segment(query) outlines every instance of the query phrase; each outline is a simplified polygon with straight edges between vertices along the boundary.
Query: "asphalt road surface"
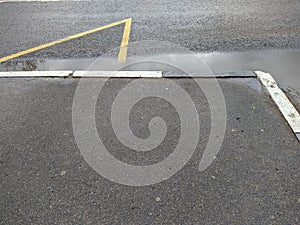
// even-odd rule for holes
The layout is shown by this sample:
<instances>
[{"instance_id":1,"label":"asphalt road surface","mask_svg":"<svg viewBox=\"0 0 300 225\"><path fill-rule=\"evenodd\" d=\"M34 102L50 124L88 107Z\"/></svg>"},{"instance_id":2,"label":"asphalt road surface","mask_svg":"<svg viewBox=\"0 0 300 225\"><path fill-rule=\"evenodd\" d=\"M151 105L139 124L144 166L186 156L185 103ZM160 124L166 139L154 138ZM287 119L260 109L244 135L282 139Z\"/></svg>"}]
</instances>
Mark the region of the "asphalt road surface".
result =
<instances>
[{"instance_id":1,"label":"asphalt road surface","mask_svg":"<svg viewBox=\"0 0 300 225\"><path fill-rule=\"evenodd\" d=\"M195 81L188 79L172 79L193 97L199 115L200 127L200 138L191 160L176 174L163 182L144 187L128 186L113 182L95 172L83 157L74 137L72 122L72 104L78 80L72 79L2 79L0 84L1 94L0 122L1 178L0 191L1 211L0 217L1 224L299 224L299 159L300 155L299 143L269 97L256 79L241 79L219 80L226 101L227 125L224 142L217 157L205 171L199 172L199 162L209 138L211 122L209 118L210 111L206 99L195 85ZM133 80L123 79L113 79L107 83L97 103L96 118L97 129L103 143L114 157L129 164L141 166L159 162L167 157L174 148L180 135L180 123L176 112L164 99L150 98L140 101L131 111L131 128L138 137L145 138L149 135L148 124L151 117L160 116L166 123L169 129L160 147L146 154L128 150L118 141L111 127L109 108L119 90ZM156 82L168 82L164 80Z\"/></svg>"},{"instance_id":2,"label":"asphalt road surface","mask_svg":"<svg viewBox=\"0 0 300 225\"><path fill-rule=\"evenodd\" d=\"M146 186L129 186L116 182L116 177L106 177L90 165L102 157L86 157L74 130L74 97L80 80L69 77L65 79L24 79L0 78L0 224L299 224L300 195L299 186L300 172L299 168L300 150L299 143L273 102L256 78L218 79L226 104L226 119L218 123L226 122L226 130L223 143L212 163L205 171L199 171L199 162L205 153L213 122L210 101L192 79L171 79L192 98L199 118L199 139L191 158L176 174L161 182ZM37 2L18 1L0 2L0 58L14 53L128 18L133 18L127 57L128 64L144 60L149 61L132 65L121 65L116 63L122 40L124 24L47 48L1 63L1 70L45 70L122 68L126 70L145 69L161 69L162 64L169 69L183 72L220 73L229 71L258 69L270 71L283 84L291 85L291 99L300 99L298 83L300 38L300 2L296 0L235 0L131 1L69 1ZM167 129L161 144L148 152L137 152L122 143L113 128L111 108L118 93L134 81L130 79L111 79L106 83L95 104L95 127L103 144L114 158L131 166L144 167L169 159L175 147L180 142L184 125L178 112L169 102L161 98L145 98L133 106L128 117L132 133L142 141L133 147L142 148L141 143L151 136L150 131L153 127L162 133L165 128L156 117L162 118ZM134 91L149 90L153 82L162 82L164 93L171 98L179 93L168 86L168 79L154 80L141 79L145 83ZM194 134L188 129L186 145L179 150L185 159ZM122 176L114 175L122 180L131 179L142 180L142 173L135 176L129 173L124 175L121 170ZM149 179L174 169L173 164L165 171L156 170ZM91 136L87 135L84 140L88 146L93 144ZM84 122L80 131L88 135L91 130L85 130ZM94 90L92 81L86 93ZM87 97L82 103L86 105L92 98ZM84 113L88 108L82 108L79 113ZM116 170L110 169L111 174L116 174ZM180 101L183 105L188 102Z\"/></svg>"},{"instance_id":3,"label":"asphalt road surface","mask_svg":"<svg viewBox=\"0 0 300 225\"><path fill-rule=\"evenodd\" d=\"M263 1L227 0L208 0L194 1L190 0L176 1L157 0L151 1L130 1L116 0L112 1L68 1L46 2L20 2L0 3L0 20L1 40L0 53L1 57L42 44L131 17L133 22L130 38L131 43L147 40L163 41L170 42L196 52L205 51L239 51L296 48L300 47L299 37L300 33L300 2L296 0L267 0ZM114 47L118 47L122 33L117 30L114 32L109 30L106 37L96 36L90 37L86 43L75 43L68 47L76 50L61 54L46 49L41 58L53 57L57 58L66 57L64 58L98 56ZM160 46L154 46L157 53L161 53ZM96 41L97 45L92 45Z\"/></svg>"}]
</instances>

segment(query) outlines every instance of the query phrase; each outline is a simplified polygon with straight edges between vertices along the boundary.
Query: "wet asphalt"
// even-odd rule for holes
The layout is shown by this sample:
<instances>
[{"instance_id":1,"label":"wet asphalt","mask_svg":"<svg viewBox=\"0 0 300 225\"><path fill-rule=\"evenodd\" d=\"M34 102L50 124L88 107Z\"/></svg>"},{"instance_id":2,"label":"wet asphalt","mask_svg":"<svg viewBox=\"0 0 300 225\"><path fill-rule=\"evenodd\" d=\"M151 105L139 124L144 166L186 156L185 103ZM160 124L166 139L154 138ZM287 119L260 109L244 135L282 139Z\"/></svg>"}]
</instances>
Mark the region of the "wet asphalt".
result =
<instances>
[{"instance_id":1,"label":"wet asphalt","mask_svg":"<svg viewBox=\"0 0 300 225\"><path fill-rule=\"evenodd\" d=\"M199 115L200 128L199 141L191 160L175 175L163 182L144 187L131 187L113 182L97 173L85 160L74 136L72 121L72 107L78 79L0 79L0 172L0 224L299 224L300 193L299 188L299 168L300 150L299 143L269 97L255 78L219 80L226 102L227 126L223 144L215 160L204 172L198 170L200 160L208 142L211 125L211 116L207 99L191 79L172 79L192 97ZM197 53L218 51L227 52L245 52L267 50L288 50L300 48L300 2L296 0L236 1L189 1L118 1L77 1L0 3L0 57L130 17L133 18L128 57L141 57L164 54ZM110 121L110 107L117 93L133 80L120 79L109 81L97 104L96 119L97 130L102 141L116 159L134 165L147 165L159 162L170 155L179 139L181 128L178 114L166 100L152 98L141 101L131 110L130 125L134 134L141 139L149 137L148 125L151 118L158 116L165 120L168 130L160 148L145 154L138 154L122 145L113 132ZM86 67L91 67L91 58L100 57L116 59L124 29L123 25L33 53L11 61L12 65L19 60L29 70L36 69L30 60L56 60L61 63L60 59L76 60L67 66L78 65L76 59L87 59ZM242 60L248 63L245 67L229 63L220 62L209 64L209 60L198 66L204 72L220 73L233 68L252 69L259 58L246 53ZM185 69L192 69L193 65L185 64ZM280 68L281 54L276 67ZM273 69L272 60L267 67ZM232 54L236 61L240 56ZM64 70L64 63L58 66ZM177 67L176 63L168 65Z\"/></svg>"},{"instance_id":2,"label":"wet asphalt","mask_svg":"<svg viewBox=\"0 0 300 225\"><path fill-rule=\"evenodd\" d=\"M144 1L131 1L112 0L108 1L76 1L40 2L20 2L0 3L0 22L1 37L0 56L5 56L29 48L117 21L131 17L133 21L130 42L138 42L148 40L172 43L195 52L206 51L239 51L300 48L299 36L300 28L300 3L296 0L268 0L262 1L256 0L252 1L208 0L194 1L188 0L171 2L166 0ZM33 57L46 58L65 58L98 56L114 48L119 47L120 39L122 34L118 29L113 32L108 30L102 34L89 37L86 42L76 42L62 45L66 53L57 52L50 49L40 53L36 53ZM161 50L163 44L155 44L155 53L166 53Z\"/></svg>"}]
</instances>

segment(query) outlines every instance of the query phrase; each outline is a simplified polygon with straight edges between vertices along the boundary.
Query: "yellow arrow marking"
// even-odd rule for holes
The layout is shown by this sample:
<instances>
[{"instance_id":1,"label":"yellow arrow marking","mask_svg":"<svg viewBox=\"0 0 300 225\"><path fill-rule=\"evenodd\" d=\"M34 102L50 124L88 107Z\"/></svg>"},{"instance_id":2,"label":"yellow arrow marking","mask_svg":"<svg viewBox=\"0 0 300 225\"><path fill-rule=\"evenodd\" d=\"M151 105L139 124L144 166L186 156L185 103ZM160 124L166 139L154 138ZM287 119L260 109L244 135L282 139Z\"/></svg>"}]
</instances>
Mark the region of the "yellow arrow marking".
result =
<instances>
[{"instance_id":1,"label":"yellow arrow marking","mask_svg":"<svg viewBox=\"0 0 300 225\"><path fill-rule=\"evenodd\" d=\"M128 19L113 23L94 29L74 35L61 39L51 42L32 48L13 54L2 58L0 58L0 63L3 62L16 58L20 56L28 54L39 50L59 44L65 42L94 33L100 31L125 23L124 33L123 34L123 38L120 49L118 61L124 63L126 60L128 42L129 42L130 29L132 20L133 19L129 18Z\"/></svg>"}]
</instances>

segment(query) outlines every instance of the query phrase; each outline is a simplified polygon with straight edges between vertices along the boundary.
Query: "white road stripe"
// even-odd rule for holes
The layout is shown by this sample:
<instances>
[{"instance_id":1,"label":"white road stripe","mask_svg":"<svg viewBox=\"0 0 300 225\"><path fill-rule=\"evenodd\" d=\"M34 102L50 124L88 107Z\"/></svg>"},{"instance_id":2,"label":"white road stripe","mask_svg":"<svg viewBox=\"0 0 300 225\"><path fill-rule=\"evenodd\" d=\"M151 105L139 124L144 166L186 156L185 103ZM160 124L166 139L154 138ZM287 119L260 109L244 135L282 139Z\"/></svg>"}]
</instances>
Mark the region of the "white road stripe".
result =
<instances>
[{"instance_id":1,"label":"white road stripe","mask_svg":"<svg viewBox=\"0 0 300 225\"><path fill-rule=\"evenodd\" d=\"M0 0L0 3L9 2L58 2L63 1L67 2L70 1L68 2L77 1L84 1L82 0Z\"/></svg>"},{"instance_id":2,"label":"white road stripe","mask_svg":"<svg viewBox=\"0 0 300 225\"><path fill-rule=\"evenodd\" d=\"M70 70L65 70L67 71L25 71L7 72L0 72L0 78L16 78L21 77L19 78L30 77L67 77L74 72Z\"/></svg>"},{"instance_id":3,"label":"white road stripe","mask_svg":"<svg viewBox=\"0 0 300 225\"><path fill-rule=\"evenodd\" d=\"M0 0L0 3L19 3L26 2L31 3L40 2L44 3L45 1L45 3L50 2L75 2L88 1L90 0Z\"/></svg>"},{"instance_id":4,"label":"white road stripe","mask_svg":"<svg viewBox=\"0 0 300 225\"><path fill-rule=\"evenodd\" d=\"M292 104L281 89L278 86L276 82L273 77L269 73L265 73L260 71L255 71L258 77L261 82L266 88L272 98L278 107L284 117L290 126L293 131L299 139L300 129L300 115Z\"/></svg>"},{"instance_id":5,"label":"white road stripe","mask_svg":"<svg viewBox=\"0 0 300 225\"><path fill-rule=\"evenodd\" d=\"M109 77L116 78L161 78L163 75L162 71L76 71L74 72L70 70L65 70L67 71L27 71L5 72L0 72L0 78L13 78L21 77L19 78L30 77L66 77L70 76L71 73L73 75L70 77L79 78L83 77L88 78L111 78Z\"/></svg>"},{"instance_id":6,"label":"white road stripe","mask_svg":"<svg viewBox=\"0 0 300 225\"><path fill-rule=\"evenodd\" d=\"M162 71L75 71L72 77L77 77L99 78L103 77L104 78L111 78L109 77L116 78L161 78L162 76Z\"/></svg>"}]
</instances>

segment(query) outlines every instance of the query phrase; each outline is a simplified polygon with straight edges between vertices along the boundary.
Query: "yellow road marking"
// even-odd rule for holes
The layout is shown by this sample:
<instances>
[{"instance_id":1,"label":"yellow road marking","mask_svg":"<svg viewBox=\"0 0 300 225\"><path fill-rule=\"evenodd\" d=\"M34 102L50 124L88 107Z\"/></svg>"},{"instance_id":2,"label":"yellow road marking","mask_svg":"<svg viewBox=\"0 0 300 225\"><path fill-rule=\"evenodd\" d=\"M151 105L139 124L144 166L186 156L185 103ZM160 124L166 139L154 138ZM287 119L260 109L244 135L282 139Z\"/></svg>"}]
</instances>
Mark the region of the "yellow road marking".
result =
<instances>
[{"instance_id":1,"label":"yellow road marking","mask_svg":"<svg viewBox=\"0 0 300 225\"><path fill-rule=\"evenodd\" d=\"M131 18L128 18L126 21L124 30L123 35L123 37L119 53L118 58L118 62L123 63L127 62L126 61L127 52L129 40L130 33L132 20Z\"/></svg>"},{"instance_id":2,"label":"yellow road marking","mask_svg":"<svg viewBox=\"0 0 300 225\"><path fill-rule=\"evenodd\" d=\"M125 62L126 61L127 47L129 39L130 30L131 24L132 19L131 18L113 23L94 29L74 35L61 39L51 42L32 48L13 54L2 58L0 58L0 63L3 62L16 58L20 56L28 54L39 50L59 44L65 42L94 33L100 31L125 23L125 25L122 43L120 48L119 59L117 59L121 62ZM124 49L125 43L126 45L126 49ZM124 42L124 47L123 45Z\"/></svg>"}]
</instances>

